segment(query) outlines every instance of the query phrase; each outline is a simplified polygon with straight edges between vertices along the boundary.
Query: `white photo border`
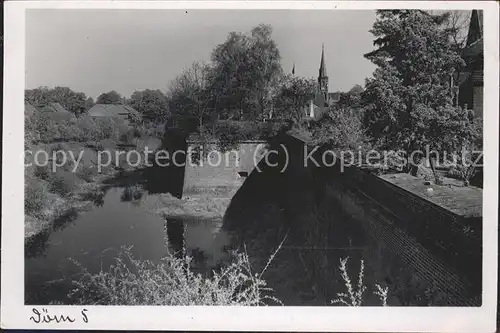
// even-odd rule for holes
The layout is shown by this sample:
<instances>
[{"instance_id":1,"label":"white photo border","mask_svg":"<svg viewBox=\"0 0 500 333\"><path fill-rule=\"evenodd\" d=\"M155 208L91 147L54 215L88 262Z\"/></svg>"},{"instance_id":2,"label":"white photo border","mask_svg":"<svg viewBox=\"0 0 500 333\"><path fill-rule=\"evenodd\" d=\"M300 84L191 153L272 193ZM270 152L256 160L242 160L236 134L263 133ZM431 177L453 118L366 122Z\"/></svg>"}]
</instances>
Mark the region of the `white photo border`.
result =
<instances>
[{"instance_id":1,"label":"white photo border","mask_svg":"<svg viewBox=\"0 0 500 333\"><path fill-rule=\"evenodd\" d=\"M498 160L499 104L499 4L494 1L339 1L335 2L325 1L245 1L174 1L9 1L4 4L4 109L3 136L2 228L1 275L1 329L90 329L114 330L239 331L315 331L446 332L494 332L496 327L497 283ZM33 306L24 306L24 190L24 168L23 155L25 67L25 11L32 8L65 9L238 9L355 10L403 8L443 10L463 10L480 9L484 11L484 167L482 307L287 307L213 307L107 306L43 306L52 314L63 314L78 318L74 323L63 323L37 324L29 320ZM87 309L88 323L81 320L81 310Z\"/></svg>"}]
</instances>

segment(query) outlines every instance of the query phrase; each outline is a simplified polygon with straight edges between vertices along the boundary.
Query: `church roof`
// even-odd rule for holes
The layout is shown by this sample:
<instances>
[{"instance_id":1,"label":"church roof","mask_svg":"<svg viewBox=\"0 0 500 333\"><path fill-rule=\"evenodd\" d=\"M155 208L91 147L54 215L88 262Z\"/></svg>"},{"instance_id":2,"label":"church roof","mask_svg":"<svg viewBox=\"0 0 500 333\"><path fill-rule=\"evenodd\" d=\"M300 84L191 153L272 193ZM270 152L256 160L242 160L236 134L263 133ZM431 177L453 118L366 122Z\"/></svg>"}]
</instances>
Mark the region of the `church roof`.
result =
<instances>
[{"instance_id":1,"label":"church roof","mask_svg":"<svg viewBox=\"0 0 500 333\"><path fill-rule=\"evenodd\" d=\"M468 62L472 61L470 59L480 55L482 55L484 46L483 45L483 14L482 10L472 10L467 39L466 46L462 51L462 55L466 60Z\"/></svg>"},{"instance_id":2,"label":"church roof","mask_svg":"<svg viewBox=\"0 0 500 333\"><path fill-rule=\"evenodd\" d=\"M483 38L483 11L481 10L472 10L472 11L466 45L467 47L474 43Z\"/></svg>"},{"instance_id":3,"label":"church roof","mask_svg":"<svg viewBox=\"0 0 500 333\"><path fill-rule=\"evenodd\" d=\"M326 77L327 77L327 73L326 66L324 58L324 44L322 47L322 51L320 64L319 73L319 78Z\"/></svg>"}]
</instances>

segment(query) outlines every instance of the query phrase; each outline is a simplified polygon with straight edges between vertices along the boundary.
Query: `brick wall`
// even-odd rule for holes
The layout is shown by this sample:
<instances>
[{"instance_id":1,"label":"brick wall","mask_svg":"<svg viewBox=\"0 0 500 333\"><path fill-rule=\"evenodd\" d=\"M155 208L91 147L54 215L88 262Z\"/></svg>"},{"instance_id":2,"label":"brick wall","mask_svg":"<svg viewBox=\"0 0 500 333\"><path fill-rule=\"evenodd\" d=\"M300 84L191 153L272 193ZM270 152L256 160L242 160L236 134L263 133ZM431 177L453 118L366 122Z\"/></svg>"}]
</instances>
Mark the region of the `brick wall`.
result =
<instances>
[{"instance_id":1,"label":"brick wall","mask_svg":"<svg viewBox=\"0 0 500 333\"><path fill-rule=\"evenodd\" d=\"M351 168L343 174L343 182L358 195L365 197L379 207L375 223L369 217L363 221L380 241L390 245L401 256L410 251L418 252L409 263L415 266L415 273L435 280L443 285L450 284L446 289L462 295L467 294L468 299L481 295L482 269L482 218L465 218L457 215L393 184L363 170ZM395 229L401 230L405 236L395 236ZM477 305L477 300L468 302Z\"/></svg>"}]
</instances>

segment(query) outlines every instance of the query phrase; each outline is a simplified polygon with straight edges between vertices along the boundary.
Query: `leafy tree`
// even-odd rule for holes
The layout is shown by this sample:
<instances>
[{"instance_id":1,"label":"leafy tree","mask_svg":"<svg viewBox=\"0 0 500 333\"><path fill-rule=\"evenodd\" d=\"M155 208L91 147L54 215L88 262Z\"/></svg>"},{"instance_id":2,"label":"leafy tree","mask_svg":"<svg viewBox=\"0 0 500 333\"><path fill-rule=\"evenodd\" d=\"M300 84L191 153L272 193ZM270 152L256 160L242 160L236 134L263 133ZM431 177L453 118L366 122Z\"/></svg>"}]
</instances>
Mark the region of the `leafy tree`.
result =
<instances>
[{"instance_id":1,"label":"leafy tree","mask_svg":"<svg viewBox=\"0 0 500 333\"><path fill-rule=\"evenodd\" d=\"M172 114L171 121L175 123L175 127L179 127L188 132L192 132L197 129L202 133L206 124L214 120L214 106L217 102L219 94L216 88L212 85L211 80L214 69L210 65L194 62L192 66L184 70L171 84L169 92L170 103L170 107Z\"/></svg>"},{"instance_id":2,"label":"leafy tree","mask_svg":"<svg viewBox=\"0 0 500 333\"><path fill-rule=\"evenodd\" d=\"M102 94L97 98L96 103L97 104L123 104L124 101L122 96L118 93L113 90Z\"/></svg>"},{"instance_id":3,"label":"leafy tree","mask_svg":"<svg viewBox=\"0 0 500 333\"><path fill-rule=\"evenodd\" d=\"M407 151L423 150L426 145L432 150L446 149L449 145L448 138L453 137L458 140L457 144L461 145L473 140L475 123L468 118L468 111L453 107L450 84L450 78L455 69L463 65L463 61L451 44L448 29L442 29L448 15L434 15L418 10L379 10L371 33L376 37L374 43L377 49L365 56L377 66L373 77L366 81L366 90L363 94L363 103L365 107L365 123L368 127L369 132L383 147L403 149ZM427 156L434 170L434 156ZM465 134L461 138L458 133Z\"/></svg>"},{"instance_id":4,"label":"leafy tree","mask_svg":"<svg viewBox=\"0 0 500 333\"><path fill-rule=\"evenodd\" d=\"M25 90L25 101L36 107L42 107L46 105L51 102L52 102L52 98L49 87L44 86L43 87L39 87L34 89Z\"/></svg>"},{"instance_id":5,"label":"leafy tree","mask_svg":"<svg viewBox=\"0 0 500 333\"><path fill-rule=\"evenodd\" d=\"M88 97L85 103L85 111L87 111L91 109L95 104L95 103L92 97Z\"/></svg>"},{"instance_id":6,"label":"leafy tree","mask_svg":"<svg viewBox=\"0 0 500 333\"><path fill-rule=\"evenodd\" d=\"M218 107L226 116L247 120L260 118L270 106L273 96L274 87L282 75L282 68L280 62L280 54L276 44L271 38L272 27L268 25L259 25L252 30L250 35L232 32L224 43L217 46L212 53L212 59L214 70L213 86L221 95Z\"/></svg>"},{"instance_id":7,"label":"leafy tree","mask_svg":"<svg viewBox=\"0 0 500 333\"><path fill-rule=\"evenodd\" d=\"M339 110L332 107L321 119L321 121L311 124L312 126L311 131L313 140L318 144L325 144L334 148L356 150L361 148L365 148L368 146L368 142L365 129L360 119L356 115L348 109Z\"/></svg>"},{"instance_id":8,"label":"leafy tree","mask_svg":"<svg viewBox=\"0 0 500 333\"><path fill-rule=\"evenodd\" d=\"M86 96L84 93L72 91L69 87L61 87L57 86L51 91L52 99L55 102L59 103L67 110L73 113L77 116L85 112L86 102Z\"/></svg>"},{"instance_id":9,"label":"leafy tree","mask_svg":"<svg viewBox=\"0 0 500 333\"><path fill-rule=\"evenodd\" d=\"M356 83L348 92L341 92L339 100L335 105L336 110L345 110L347 109L355 115L359 116L361 109L361 103L362 95L364 91L363 87Z\"/></svg>"},{"instance_id":10,"label":"leafy tree","mask_svg":"<svg viewBox=\"0 0 500 333\"><path fill-rule=\"evenodd\" d=\"M76 92L67 87L60 87L58 86L52 89L45 87L41 87L25 91L25 100L34 106L40 108L42 108L50 103L59 103L67 110L78 116L85 111L86 95L81 92Z\"/></svg>"},{"instance_id":11,"label":"leafy tree","mask_svg":"<svg viewBox=\"0 0 500 333\"><path fill-rule=\"evenodd\" d=\"M136 91L132 94L130 99L128 100L128 104L140 113L144 119L149 121L158 123L163 122L167 119L169 114L168 107L168 101L166 96L159 90L153 90L148 89L141 91Z\"/></svg>"},{"instance_id":12,"label":"leafy tree","mask_svg":"<svg viewBox=\"0 0 500 333\"><path fill-rule=\"evenodd\" d=\"M315 80L295 76L287 75L282 80L279 85L277 94L274 101L274 111L272 117L274 119L287 120L291 120L293 124L298 124L304 117L305 108L310 100L314 97L314 93L316 89L317 85Z\"/></svg>"}]
</instances>

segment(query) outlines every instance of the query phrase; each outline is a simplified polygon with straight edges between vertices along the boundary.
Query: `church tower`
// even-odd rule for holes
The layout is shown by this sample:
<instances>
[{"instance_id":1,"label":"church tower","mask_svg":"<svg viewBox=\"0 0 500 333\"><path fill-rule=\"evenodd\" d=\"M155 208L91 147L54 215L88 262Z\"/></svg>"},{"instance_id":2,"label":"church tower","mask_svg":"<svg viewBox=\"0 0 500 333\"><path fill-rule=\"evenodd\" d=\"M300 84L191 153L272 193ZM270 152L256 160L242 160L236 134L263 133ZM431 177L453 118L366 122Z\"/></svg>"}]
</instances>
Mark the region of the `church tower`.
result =
<instances>
[{"instance_id":1,"label":"church tower","mask_svg":"<svg viewBox=\"0 0 500 333\"><path fill-rule=\"evenodd\" d=\"M328 103L328 79L326 67L324 57L324 44L322 44L322 51L318 78L319 88L320 91L323 95L325 99L325 102Z\"/></svg>"}]
</instances>

